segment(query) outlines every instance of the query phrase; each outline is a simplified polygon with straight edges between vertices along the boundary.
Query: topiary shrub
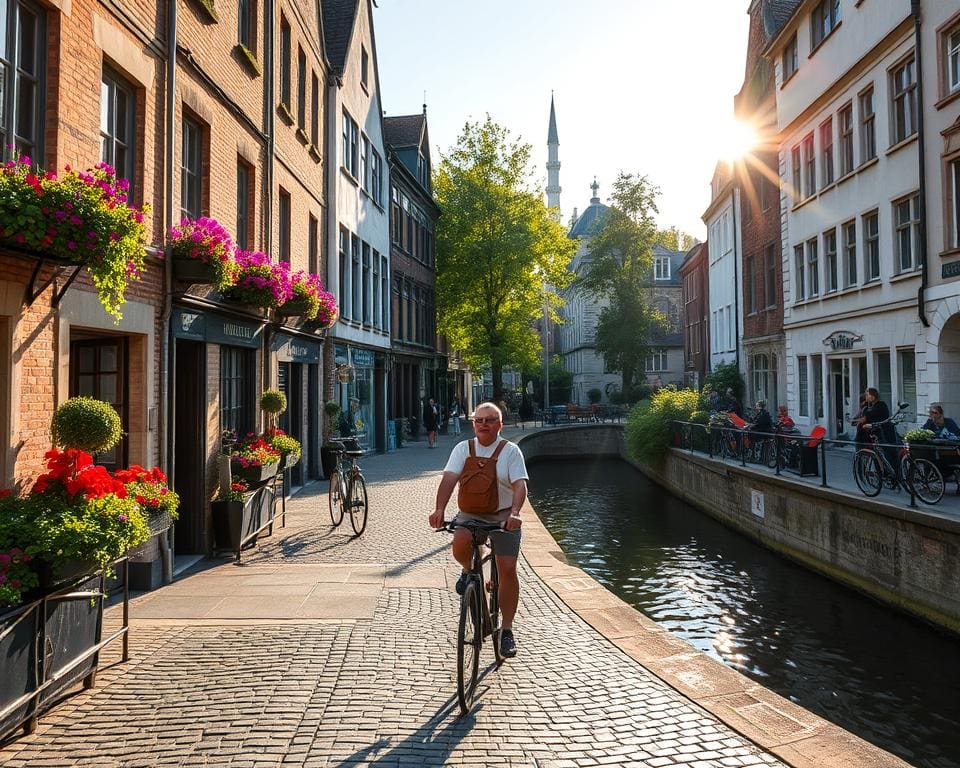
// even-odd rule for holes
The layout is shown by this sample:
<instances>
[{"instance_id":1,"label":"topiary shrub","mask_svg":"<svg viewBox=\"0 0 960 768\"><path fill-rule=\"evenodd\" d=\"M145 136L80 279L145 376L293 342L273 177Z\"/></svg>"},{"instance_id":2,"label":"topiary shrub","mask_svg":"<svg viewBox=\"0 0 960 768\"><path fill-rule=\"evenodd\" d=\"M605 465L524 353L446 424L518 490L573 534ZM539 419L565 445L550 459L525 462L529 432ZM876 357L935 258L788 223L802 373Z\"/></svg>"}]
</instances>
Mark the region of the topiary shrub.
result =
<instances>
[{"instance_id":1,"label":"topiary shrub","mask_svg":"<svg viewBox=\"0 0 960 768\"><path fill-rule=\"evenodd\" d=\"M602 398L602 393L600 389L596 388L592 388L587 392L588 399L590 404L599 404Z\"/></svg>"},{"instance_id":2,"label":"topiary shrub","mask_svg":"<svg viewBox=\"0 0 960 768\"><path fill-rule=\"evenodd\" d=\"M269 414L276 415L284 412L287 408L287 399L284 393L277 390L265 390L260 397L260 406L263 411Z\"/></svg>"},{"instance_id":3,"label":"topiary shrub","mask_svg":"<svg viewBox=\"0 0 960 768\"><path fill-rule=\"evenodd\" d=\"M656 464L664 455L671 442L671 421L688 421L699 405L699 393L692 389L678 389L671 385L659 390L653 394L648 408L642 403L632 409L628 417L625 433L627 451L631 457L643 463Z\"/></svg>"},{"instance_id":4,"label":"topiary shrub","mask_svg":"<svg viewBox=\"0 0 960 768\"><path fill-rule=\"evenodd\" d=\"M122 437L122 423L115 409L108 402L82 396L69 399L55 410L51 424L51 437L54 444L63 448L74 448L92 454L107 451L115 447Z\"/></svg>"}]
</instances>

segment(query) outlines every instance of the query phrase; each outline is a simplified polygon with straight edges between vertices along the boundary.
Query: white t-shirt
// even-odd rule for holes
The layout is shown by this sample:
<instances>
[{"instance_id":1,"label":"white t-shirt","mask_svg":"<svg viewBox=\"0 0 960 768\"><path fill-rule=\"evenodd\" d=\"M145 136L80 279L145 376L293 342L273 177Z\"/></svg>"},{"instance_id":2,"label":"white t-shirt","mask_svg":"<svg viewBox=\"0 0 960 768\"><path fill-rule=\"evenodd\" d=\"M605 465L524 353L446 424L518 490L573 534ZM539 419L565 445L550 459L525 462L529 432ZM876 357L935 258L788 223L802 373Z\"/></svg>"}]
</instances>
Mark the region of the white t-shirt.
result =
<instances>
[{"instance_id":1,"label":"white t-shirt","mask_svg":"<svg viewBox=\"0 0 960 768\"><path fill-rule=\"evenodd\" d=\"M516 444L501 438L486 447L475 440L475 454L480 457L491 457L500 441L506 443L497 459L497 469L499 509L510 508L513 500L512 483L521 479L526 480L528 477L522 452ZM457 444L452 451L444 470L458 476L462 473L466 459L470 454L469 441L465 440Z\"/></svg>"}]
</instances>

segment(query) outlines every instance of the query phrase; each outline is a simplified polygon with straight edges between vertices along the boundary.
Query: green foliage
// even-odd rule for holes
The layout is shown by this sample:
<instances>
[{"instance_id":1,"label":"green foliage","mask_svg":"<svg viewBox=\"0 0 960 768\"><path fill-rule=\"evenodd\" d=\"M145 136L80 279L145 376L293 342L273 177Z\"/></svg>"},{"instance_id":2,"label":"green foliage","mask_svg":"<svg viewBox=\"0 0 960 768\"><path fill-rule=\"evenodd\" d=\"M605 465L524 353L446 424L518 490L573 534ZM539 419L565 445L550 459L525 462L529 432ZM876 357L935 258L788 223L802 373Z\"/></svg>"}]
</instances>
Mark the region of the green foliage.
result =
<instances>
[{"instance_id":1,"label":"green foliage","mask_svg":"<svg viewBox=\"0 0 960 768\"><path fill-rule=\"evenodd\" d=\"M302 451L301 443L294 438L284 434L275 434L267 438L272 448L279 451L284 457L291 455L298 461Z\"/></svg>"},{"instance_id":2,"label":"green foliage","mask_svg":"<svg viewBox=\"0 0 960 768\"><path fill-rule=\"evenodd\" d=\"M618 404L637 403L647 400L651 393L651 389L647 386L643 384L638 384L630 387L625 396L622 390L613 390L609 393L609 397L611 404Z\"/></svg>"},{"instance_id":3,"label":"green foliage","mask_svg":"<svg viewBox=\"0 0 960 768\"><path fill-rule=\"evenodd\" d=\"M490 364L494 379L495 397L500 397L502 368L509 365L519 369L535 365L543 347L532 322L546 312L556 321L560 298L544 286L565 287L572 278L566 267L575 253L576 243L567 238L565 228L553 219L538 190L531 188L530 146L513 140L508 131L488 118L482 123L467 123L452 150L441 158L434 181L434 193L443 213L436 231L437 265L436 295L439 329L474 371Z\"/></svg>"},{"instance_id":4,"label":"green foliage","mask_svg":"<svg viewBox=\"0 0 960 768\"><path fill-rule=\"evenodd\" d=\"M600 403L603 394L601 390L597 388L591 388L587 394L589 403L594 404Z\"/></svg>"},{"instance_id":5,"label":"green foliage","mask_svg":"<svg viewBox=\"0 0 960 768\"><path fill-rule=\"evenodd\" d=\"M653 308L650 294L653 268L652 249L657 239L655 216L657 212L656 201L660 191L644 177L621 173L615 183L609 208L601 226L588 243L591 260L590 269L580 278L582 287L598 299L605 298L609 303L601 312L597 329L596 346L603 356L607 372L621 372L623 392L628 392L649 351L649 342L653 335L664 327L666 319Z\"/></svg>"},{"instance_id":6,"label":"green foliage","mask_svg":"<svg viewBox=\"0 0 960 768\"><path fill-rule=\"evenodd\" d=\"M732 388L738 400L742 402L745 386L736 363L719 363L713 371L705 377L703 392L707 392L711 386L716 390L722 401L728 388Z\"/></svg>"},{"instance_id":7,"label":"green foliage","mask_svg":"<svg viewBox=\"0 0 960 768\"><path fill-rule=\"evenodd\" d=\"M697 239L693 236L682 231L674 226L662 231L657 232L656 242L666 248L675 251L689 251L696 244Z\"/></svg>"},{"instance_id":8,"label":"green foliage","mask_svg":"<svg viewBox=\"0 0 960 768\"><path fill-rule=\"evenodd\" d=\"M559 355L555 355L551 358L549 371L550 377L550 404L555 405L564 404L570 401L573 378L572 372L566 370Z\"/></svg>"},{"instance_id":9,"label":"green foliage","mask_svg":"<svg viewBox=\"0 0 960 768\"><path fill-rule=\"evenodd\" d=\"M122 424L119 416L113 406L103 401L81 396L69 399L56 409L51 424L51 434L53 443L64 448L75 448L90 453L96 453L111 450L122 438Z\"/></svg>"},{"instance_id":10,"label":"green foliage","mask_svg":"<svg viewBox=\"0 0 960 768\"><path fill-rule=\"evenodd\" d=\"M284 412L287 408L287 399L285 394L279 390L265 389L260 398L260 408L265 412L272 415L276 415Z\"/></svg>"},{"instance_id":11,"label":"green foliage","mask_svg":"<svg viewBox=\"0 0 960 768\"><path fill-rule=\"evenodd\" d=\"M648 409L643 409L639 405L633 409L628 417L625 433L626 447L632 458L647 464L655 464L662 458L670 444L671 421L688 421L699 405L700 395L695 389L676 389L673 385L659 389L652 397Z\"/></svg>"},{"instance_id":12,"label":"green foliage","mask_svg":"<svg viewBox=\"0 0 960 768\"><path fill-rule=\"evenodd\" d=\"M688 421L703 424L707 424L710 418L710 414L709 411L698 409L691 413Z\"/></svg>"},{"instance_id":13,"label":"green foliage","mask_svg":"<svg viewBox=\"0 0 960 768\"><path fill-rule=\"evenodd\" d=\"M904 435L904 439L909 442L922 442L932 440L937 436L933 431L925 429L914 429L909 431Z\"/></svg>"},{"instance_id":14,"label":"green foliage","mask_svg":"<svg viewBox=\"0 0 960 768\"><path fill-rule=\"evenodd\" d=\"M339 426L339 419L342 409L338 402L334 400L324 401L324 411L327 420L326 424L324 441L327 445L330 439L338 434Z\"/></svg>"}]
</instances>

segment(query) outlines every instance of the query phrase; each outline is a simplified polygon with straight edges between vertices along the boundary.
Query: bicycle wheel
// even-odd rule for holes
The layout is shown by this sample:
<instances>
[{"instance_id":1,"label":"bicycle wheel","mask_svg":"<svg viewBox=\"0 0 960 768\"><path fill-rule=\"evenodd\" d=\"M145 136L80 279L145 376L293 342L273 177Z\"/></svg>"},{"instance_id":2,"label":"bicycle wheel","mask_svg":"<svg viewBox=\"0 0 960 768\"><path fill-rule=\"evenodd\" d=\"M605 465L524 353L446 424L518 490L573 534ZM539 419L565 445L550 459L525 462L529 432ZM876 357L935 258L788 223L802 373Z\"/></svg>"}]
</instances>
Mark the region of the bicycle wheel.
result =
<instances>
[{"instance_id":1,"label":"bicycle wheel","mask_svg":"<svg viewBox=\"0 0 960 768\"><path fill-rule=\"evenodd\" d=\"M777 446L775 440L770 440L765 444L763 451L763 462L769 469L776 469L778 460L777 451ZM780 468L783 469L784 465L784 457L781 449L780 464Z\"/></svg>"},{"instance_id":2,"label":"bicycle wheel","mask_svg":"<svg viewBox=\"0 0 960 768\"><path fill-rule=\"evenodd\" d=\"M495 556L490 557L490 577L487 583L489 592L488 599L490 619L489 633L494 649L495 658L497 666L501 665L503 661L500 648L501 620L499 605L499 578Z\"/></svg>"},{"instance_id":3,"label":"bicycle wheel","mask_svg":"<svg viewBox=\"0 0 960 768\"><path fill-rule=\"evenodd\" d=\"M871 450L861 449L854 456L854 476L859 489L867 496L872 497L878 495L883 484L883 474L879 460Z\"/></svg>"},{"instance_id":4,"label":"bicycle wheel","mask_svg":"<svg viewBox=\"0 0 960 768\"><path fill-rule=\"evenodd\" d=\"M457 693L462 713L466 714L472 706L476 687L479 665L479 655L482 642L481 610L482 589L478 579L472 575L467 583L461 602L458 632Z\"/></svg>"},{"instance_id":5,"label":"bicycle wheel","mask_svg":"<svg viewBox=\"0 0 960 768\"><path fill-rule=\"evenodd\" d=\"M915 495L925 503L930 505L937 504L944 496L945 484L942 474L937 466L930 461L922 458L912 460L912 466L909 472L905 477L912 488Z\"/></svg>"},{"instance_id":6,"label":"bicycle wheel","mask_svg":"<svg viewBox=\"0 0 960 768\"><path fill-rule=\"evenodd\" d=\"M367 490L363 476L358 472L349 482L348 494L351 525L358 536L363 533L367 522L368 506Z\"/></svg>"},{"instance_id":7,"label":"bicycle wheel","mask_svg":"<svg viewBox=\"0 0 960 768\"><path fill-rule=\"evenodd\" d=\"M338 471L334 471L331 475L329 480L328 499L329 511L333 526L337 526L342 522L344 514L341 481Z\"/></svg>"}]
</instances>

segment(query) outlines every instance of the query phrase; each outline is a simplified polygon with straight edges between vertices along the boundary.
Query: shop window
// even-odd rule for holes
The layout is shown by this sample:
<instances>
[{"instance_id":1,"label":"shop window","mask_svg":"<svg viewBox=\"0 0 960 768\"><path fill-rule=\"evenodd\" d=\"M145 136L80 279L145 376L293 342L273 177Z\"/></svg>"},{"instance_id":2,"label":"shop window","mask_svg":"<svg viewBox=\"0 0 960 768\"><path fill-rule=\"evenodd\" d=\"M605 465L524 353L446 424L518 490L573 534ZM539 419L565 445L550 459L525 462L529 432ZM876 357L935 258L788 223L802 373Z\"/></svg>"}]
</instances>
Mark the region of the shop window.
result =
<instances>
[{"instance_id":1,"label":"shop window","mask_svg":"<svg viewBox=\"0 0 960 768\"><path fill-rule=\"evenodd\" d=\"M876 387L882 400L889 406L896 406L892 399L891 360L889 352L878 352L876 355Z\"/></svg>"},{"instance_id":2,"label":"shop window","mask_svg":"<svg viewBox=\"0 0 960 768\"><path fill-rule=\"evenodd\" d=\"M254 428L253 408L254 390L253 362L254 358L254 350L227 346L220 346L220 431L233 430L238 437L243 437Z\"/></svg>"},{"instance_id":3,"label":"shop window","mask_svg":"<svg viewBox=\"0 0 960 768\"><path fill-rule=\"evenodd\" d=\"M807 356L798 356L797 364L798 397L799 401L798 406L799 415L805 417L809 417L809 390L808 381Z\"/></svg>"},{"instance_id":4,"label":"shop window","mask_svg":"<svg viewBox=\"0 0 960 768\"><path fill-rule=\"evenodd\" d=\"M906 422L916 421L917 413L917 387L915 357L915 351L911 350L897 350L898 364L899 400L909 404L905 417ZM896 410L897 403L889 402L891 413Z\"/></svg>"},{"instance_id":5,"label":"shop window","mask_svg":"<svg viewBox=\"0 0 960 768\"><path fill-rule=\"evenodd\" d=\"M124 436L119 444L109 451L96 454L95 461L111 470L127 466L128 440L127 436L129 429L128 404L127 340L123 338L76 340L71 343L70 368L70 396L84 396L94 398L111 404L120 416Z\"/></svg>"}]
</instances>

